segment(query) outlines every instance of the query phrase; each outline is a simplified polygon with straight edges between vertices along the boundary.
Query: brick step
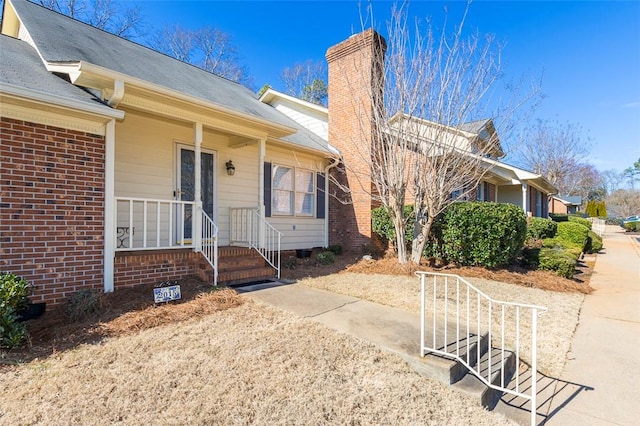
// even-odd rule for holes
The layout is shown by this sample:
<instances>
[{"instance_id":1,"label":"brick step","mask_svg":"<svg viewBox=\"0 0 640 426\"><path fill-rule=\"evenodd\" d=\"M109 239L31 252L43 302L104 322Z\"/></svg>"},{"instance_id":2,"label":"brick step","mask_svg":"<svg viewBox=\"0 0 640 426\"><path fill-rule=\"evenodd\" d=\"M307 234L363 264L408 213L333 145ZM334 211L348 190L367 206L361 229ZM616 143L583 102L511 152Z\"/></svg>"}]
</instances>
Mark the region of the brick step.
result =
<instances>
[{"instance_id":1,"label":"brick step","mask_svg":"<svg viewBox=\"0 0 640 426\"><path fill-rule=\"evenodd\" d=\"M277 274L273 268L265 266L261 267L234 271L220 272L218 276L218 280L219 284L228 286L248 283L258 281L274 278L276 278Z\"/></svg>"}]
</instances>

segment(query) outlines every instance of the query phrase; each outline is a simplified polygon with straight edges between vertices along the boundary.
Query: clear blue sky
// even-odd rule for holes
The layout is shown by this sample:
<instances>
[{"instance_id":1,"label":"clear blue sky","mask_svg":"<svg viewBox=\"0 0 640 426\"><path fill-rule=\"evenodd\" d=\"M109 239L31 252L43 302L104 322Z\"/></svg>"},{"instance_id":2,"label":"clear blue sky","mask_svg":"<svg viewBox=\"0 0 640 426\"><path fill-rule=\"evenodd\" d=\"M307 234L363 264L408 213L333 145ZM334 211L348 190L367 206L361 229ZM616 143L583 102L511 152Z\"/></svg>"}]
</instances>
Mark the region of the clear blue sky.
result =
<instances>
[{"instance_id":1,"label":"clear blue sky","mask_svg":"<svg viewBox=\"0 0 640 426\"><path fill-rule=\"evenodd\" d=\"M535 117L574 123L582 127L585 140L591 137L592 147L589 161L600 170L616 169L620 171L631 166L640 156L640 1L543 1L533 2L511 1L475 1L471 6L466 28L494 35L505 44L503 55L508 75L517 78L524 73L530 76L542 76L542 89L546 97L535 113ZM141 1L141 6L149 24L157 28L168 23L177 23L186 27L215 26L232 36L258 88L267 82L277 89L282 87L278 77L283 68L308 59L324 60L325 49L362 30L359 3L354 1ZM458 23L464 7L464 2L415 1L410 4L411 15L421 18L431 17L436 23L443 21L447 7L450 23ZM384 21L392 7L389 1L373 1L373 6L380 32L384 35Z\"/></svg>"}]
</instances>

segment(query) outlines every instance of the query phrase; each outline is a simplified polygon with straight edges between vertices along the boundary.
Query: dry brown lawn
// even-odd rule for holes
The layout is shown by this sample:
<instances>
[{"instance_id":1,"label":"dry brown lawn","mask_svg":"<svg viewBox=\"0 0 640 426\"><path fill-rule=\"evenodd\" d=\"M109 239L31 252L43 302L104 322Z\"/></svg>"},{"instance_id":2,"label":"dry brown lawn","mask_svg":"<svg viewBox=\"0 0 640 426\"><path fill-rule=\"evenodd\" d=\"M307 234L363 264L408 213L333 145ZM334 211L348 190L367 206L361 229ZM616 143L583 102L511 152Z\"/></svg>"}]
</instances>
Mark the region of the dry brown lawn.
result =
<instances>
[{"instance_id":1,"label":"dry brown lawn","mask_svg":"<svg viewBox=\"0 0 640 426\"><path fill-rule=\"evenodd\" d=\"M211 292L200 281L182 280L183 301L172 305L153 306L150 287L126 289L102 296L98 313L72 323L61 309L48 311L42 319L28 322L31 338L28 346L0 354L0 424L373 424L509 424L509 420L479 408L476 402L413 372L401 359L360 340L330 330L314 322L250 302L228 289ZM460 268L446 272L476 277L471 282L498 298L547 305L551 310L541 321L541 328L561 324L556 330L542 332L541 363L549 373L557 370L553 355L567 350L583 294L589 292L587 272L581 280L564 280L549 274L537 275L520 271L492 271ZM358 256L342 255L334 265L320 266L311 259L296 260L294 269L284 270L283 278L302 279L302 283L418 312L418 281L411 270L390 259L360 261Z\"/></svg>"},{"instance_id":2,"label":"dry brown lawn","mask_svg":"<svg viewBox=\"0 0 640 426\"><path fill-rule=\"evenodd\" d=\"M510 424L507 419L479 408L473 401L415 373L397 356L383 352L370 344L332 331L314 322L247 301L238 306L189 319L161 325L147 317L153 324L152 328L136 327L135 332L105 338L0 370L0 388L4 390L0 403L0 424L55 424L125 424L129 425L156 424L432 424L468 424L487 425ZM117 321L125 321L119 317L112 319L114 330L119 329ZM219 302L225 307L238 305L227 300ZM239 304L245 300L235 295Z\"/></svg>"}]
</instances>

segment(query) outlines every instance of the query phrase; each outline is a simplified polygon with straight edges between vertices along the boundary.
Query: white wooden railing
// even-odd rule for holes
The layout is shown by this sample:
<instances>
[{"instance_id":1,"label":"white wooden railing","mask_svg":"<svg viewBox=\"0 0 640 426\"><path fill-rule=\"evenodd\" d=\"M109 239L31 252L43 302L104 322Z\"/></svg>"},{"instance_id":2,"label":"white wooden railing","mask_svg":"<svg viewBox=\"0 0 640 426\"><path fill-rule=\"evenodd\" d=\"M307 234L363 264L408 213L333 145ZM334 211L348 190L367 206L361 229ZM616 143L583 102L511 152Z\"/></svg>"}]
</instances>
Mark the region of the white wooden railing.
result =
<instances>
[{"instance_id":1,"label":"white wooden railing","mask_svg":"<svg viewBox=\"0 0 640 426\"><path fill-rule=\"evenodd\" d=\"M258 251L263 258L276 270L278 279L280 277L280 265L281 259L280 255L281 237L281 233L277 230L262 217L256 209L250 208L230 208L230 244L234 245L246 245Z\"/></svg>"},{"instance_id":2,"label":"white wooden railing","mask_svg":"<svg viewBox=\"0 0 640 426\"><path fill-rule=\"evenodd\" d=\"M120 197L115 197L116 203L116 251L125 251L167 249L190 247L194 247L193 238L185 238L184 220L194 213L195 203L186 201Z\"/></svg>"},{"instance_id":3,"label":"white wooden railing","mask_svg":"<svg viewBox=\"0 0 640 426\"><path fill-rule=\"evenodd\" d=\"M497 390L530 400L531 406L531 424L536 425L537 391L537 317L547 311L545 307L494 300L462 278L456 275L427 272L415 272L421 281L421 341L420 345L421 357L430 352L454 359L461 363L487 386ZM515 354L515 386L509 386L509 379L502 368L499 383L494 385L492 378L492 367L498 360L503 367L506 357ZM530 361L532 375L530 384L520 384L521 352L529 352L525 355ZM484 335L488 340L488 361L485 369L480 369ZM475 355L469 349L475 342L476 346Z\"/></svg>"},{"instance_id":4,"label":"white wooden railing","mask_svg":"<svg viewBox=\"0 0 640 426\"><path fill-rule=\"evenodd\" d=\"M115 197L116 203L116 220L115 251L134 251L191 248L201 252L214 271L214 285L217 285L218 267L218 228L211 218L193 202L185 201L122 197ZM198 208L200 212L200 221L201 231L200 238L194 238L193 232L197 232L195 220ZM191 227L191 235L185 235L185 224Z\"/></svg>"},{"instance_id":5,"label":"white wooden railing","mask_svg":"<svg viewBox=\"0 0 640 426\"><path fill-rule=\"evenodd\" d=\"M605 221L604 219L594 218L590 218L590 219L592 223L592 229L595 233L601 237L604 235L606 227L605 225Z\"/></svg>"}]
</instances>

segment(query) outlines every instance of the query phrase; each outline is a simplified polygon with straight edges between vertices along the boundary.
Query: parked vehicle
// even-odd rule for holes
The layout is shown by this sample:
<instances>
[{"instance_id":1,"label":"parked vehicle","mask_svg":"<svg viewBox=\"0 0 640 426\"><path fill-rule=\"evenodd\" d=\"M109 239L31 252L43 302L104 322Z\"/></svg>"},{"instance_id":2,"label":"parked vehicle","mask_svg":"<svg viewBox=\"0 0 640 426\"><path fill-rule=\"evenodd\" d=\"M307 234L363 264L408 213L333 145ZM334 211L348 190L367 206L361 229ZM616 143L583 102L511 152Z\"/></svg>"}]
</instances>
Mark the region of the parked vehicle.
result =
<instances>
[{"instance_id":1,"label":"parked vehicle","mask_svg":"<svg viewBox=\"0 0 640 426\"><path fill-rule=\"evenodd\" d=\"M640 215L635 215L627 217L625 220L624 219L621 225L625 230L630 231L640 231Z\"/></svg>"}]
</instances>

